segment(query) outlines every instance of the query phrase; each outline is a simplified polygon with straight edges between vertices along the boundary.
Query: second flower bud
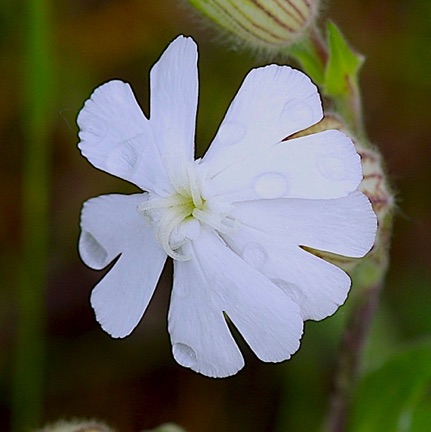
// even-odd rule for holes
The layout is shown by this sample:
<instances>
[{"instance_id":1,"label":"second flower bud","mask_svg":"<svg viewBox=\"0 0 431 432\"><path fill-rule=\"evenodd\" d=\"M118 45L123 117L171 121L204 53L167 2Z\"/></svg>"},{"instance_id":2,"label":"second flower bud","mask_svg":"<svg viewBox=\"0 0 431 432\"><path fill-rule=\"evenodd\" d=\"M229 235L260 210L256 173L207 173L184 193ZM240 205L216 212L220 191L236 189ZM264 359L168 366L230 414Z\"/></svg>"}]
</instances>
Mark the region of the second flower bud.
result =
<instances>
[{"instance_id":1,"label":"second flower bud","mask_svg":"<svg viewBox=\"0 0 431 432\"><path fill-rule=\"evenodd\" d=\"M289 45L295 42L305 34L317 16L319 0L239 0L235 1L225 0L190 0L188 2L219 27L223 29L242 43L254 48L276 50L283 46Z\"/></svg>"}]
</instances>

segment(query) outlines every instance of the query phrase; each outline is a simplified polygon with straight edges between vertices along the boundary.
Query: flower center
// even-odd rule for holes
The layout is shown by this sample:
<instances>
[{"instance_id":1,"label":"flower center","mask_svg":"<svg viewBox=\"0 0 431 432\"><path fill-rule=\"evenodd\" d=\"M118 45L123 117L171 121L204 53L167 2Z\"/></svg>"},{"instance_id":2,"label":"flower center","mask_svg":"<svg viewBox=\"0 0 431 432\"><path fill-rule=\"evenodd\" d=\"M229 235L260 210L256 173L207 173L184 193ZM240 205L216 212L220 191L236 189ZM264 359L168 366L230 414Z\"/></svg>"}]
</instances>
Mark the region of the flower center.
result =
<instances>
[{"instance_id":1,"label":"flower center","mask_svg":"<svg viewBox=\"0 0 431 432\"><path fill-rule=\"evenodd\" d=\"M225 233L234 229L235 221L228 216L232 207L230 203L222 202L203 193L204 186L209 182L203 175L198 175L197 163L188 166L184 175L177 175L171 180L175 192L166 196L161 196L153 192L148 193L149 199L139 205L137 209L154 228L158 242L169 256L177 260L185 261L192 258L178 250L186 243L199 237L202 226L206 225L219 232Z\"/></svg>"}]
</instances>

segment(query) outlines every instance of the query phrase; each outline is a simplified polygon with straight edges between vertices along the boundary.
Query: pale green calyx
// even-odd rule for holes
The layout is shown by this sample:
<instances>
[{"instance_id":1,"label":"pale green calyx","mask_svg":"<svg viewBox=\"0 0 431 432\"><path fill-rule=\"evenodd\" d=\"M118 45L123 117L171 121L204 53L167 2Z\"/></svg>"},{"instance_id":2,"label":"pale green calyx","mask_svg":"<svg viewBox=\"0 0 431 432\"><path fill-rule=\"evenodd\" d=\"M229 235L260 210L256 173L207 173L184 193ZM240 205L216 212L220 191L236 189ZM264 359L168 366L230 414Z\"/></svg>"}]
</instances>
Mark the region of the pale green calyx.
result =
<instances>
[{"instance_id":1,"label":"pale green calyx","mask_svg":"<svg viewBox=\"0 0 431 432\"><path fill-rule=\"evenodd\" d=\"M303 36L315 19L318 11L319 0L240 0L236 1L224 0L190 0L188 2L214 23L247 45L256 48L277 49L295 42Z\"/></svg>"}]
</instances>

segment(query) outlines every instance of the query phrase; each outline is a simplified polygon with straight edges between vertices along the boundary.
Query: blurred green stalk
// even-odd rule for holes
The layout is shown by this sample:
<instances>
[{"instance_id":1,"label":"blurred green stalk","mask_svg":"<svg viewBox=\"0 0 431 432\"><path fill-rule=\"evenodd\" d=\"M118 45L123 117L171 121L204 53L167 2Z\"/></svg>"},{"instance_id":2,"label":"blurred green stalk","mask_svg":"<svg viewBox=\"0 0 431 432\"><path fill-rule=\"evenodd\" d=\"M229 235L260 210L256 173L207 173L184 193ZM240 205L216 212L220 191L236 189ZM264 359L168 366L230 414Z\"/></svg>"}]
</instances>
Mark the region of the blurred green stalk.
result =
<instances>
[{"instance_id":1,"label":"blurred green stalk","mask_svg":"<svg viewBox=\"0 0 431 432\"><path fill-rule=\"evenodd\" d=\"M359 84L359 74L364 57L352 50L339 29L331 22L327 22L327 42L320 36L317 29L298 45L285 49L285 53L296 59L320 88L334 111L341 119L342 131L346 132L354 141L358 153L363 152L363 168L367 167L369 176L380 178L379 182L367 187L362 184L358 188L368 196L378 219L378 228L373 249L356 267L349 270L352 281L352 293L349 298L350 308L345 312L346 318L333 379L333 385L323 431L328 432L346 432L351 411L352 399L360 376L364 347L369 335L372 321L376 313L388 266L394 201L381 160L379 152L368 140L363 118L361 92ZM374 160L373 164L365 165L365 150L370 160Z\"/></svg>"},{"instance_id":2,"label":"blurred green stalk","mask_svg":"<svg viewBox=\"0 0 431 432\"><path fill-rule=\"evenodd\" d=\"M24 110L22 123L24 140L23 165L22 218L22 259L20 271L20 281L17 294L18 322L16 339L15 364L12 386L12 431L23 432L39 425L41 419L43 402L45 342L44 338L45 328L45 294L48 247L48 216L50 160L49 135L52 124L53 78L50 21L50 0L27 0L24 4L24 41L25 47L23 63L23 94Z\"/></svg>"}]
</instances>

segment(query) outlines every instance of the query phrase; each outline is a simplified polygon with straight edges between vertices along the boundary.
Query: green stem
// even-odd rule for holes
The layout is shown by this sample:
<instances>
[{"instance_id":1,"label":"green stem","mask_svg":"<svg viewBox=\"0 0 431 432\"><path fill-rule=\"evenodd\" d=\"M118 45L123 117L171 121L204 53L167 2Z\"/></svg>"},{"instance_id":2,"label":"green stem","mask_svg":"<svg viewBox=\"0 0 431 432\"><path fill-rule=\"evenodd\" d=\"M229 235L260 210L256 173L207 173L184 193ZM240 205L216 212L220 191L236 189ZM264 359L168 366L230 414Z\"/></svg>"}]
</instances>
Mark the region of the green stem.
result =
<instances>
[{"instance_id":1,"label":"green stem","mask_svg":"<svg viewBox=\"0 0 431 432\"><path fill-rule=\"evenodd\" d=\"M363 119L362 99L357 76L348 78L347 87L347 91L345 94L337 95L328 95L328 97L332 99L334 104L335 110L343 119L351 132L360 140L366 142L367 140L367 135Z\"/></svg>"},{"instance_id":2,"label":"green stem","mask_svg":"<svg viewBox=\"0 0 431 432\"><path fill-rule=\"evenodd\" d=\"M319 86L323 86L325 77L325 68L328 57L328 52L324 41L318 29L316 28L306 37L294 45L284 48L281 53L298 61L305 73L307 73L315 84Z\"/></svg>"},{"instance_id":3,"label":"green stem","mask_svg":"<svg viewBox=\"0 0 431 432\"><path fill-rule=\"evenodd\" d=\"M343 432L347 431L352 400L359 376L363 352L379 302L381 292L384 286L384 281L389 262L388 252L392 230L392 211L390 210L382 219L377 240L373 250L352 272L353 288L353 303L343 335L339 350L337 366L334 373L333 382L333 387L324 428L325 432Z\"/></svg>"},{"instance_id":4,"label":"green stem","mask_svg":"<svg viewBox=\"0 0 431 432\"><path fill-rule=\"evenodd\" d=\"M51 111L53 92L50 38L49 0L27 0L25 14L25 41L24 74L23 78L24 100L23 132L25 143L23 163L22 222L22 257L20 273L20 281L17 293L18 321L15 352L15 366L12 385L12 430L19 432L26 431L40 424L43 403L44 369L45 343L44 338L45 306L46 267L48 251L48 211L50 158L49 140Z\"/></svg>"},{"instance_id":5,"label":"green stem","mask_svg":"<svg viewBox=\"0 0 431 432\"><path fill-rule=\"evenodd\" d=\"M331 397L324 430L328 432L346 432L351 404L359 373L363 350L369 333L373 318L378 307L380 293L383 286L383 281L373 286L369 287L366 291L362 291L349 317L342 339L339 351L338 362L333 379L333 392Z\"/></svg>"},{"instance_id":6,"label":"green stem","mask_svg":"<svg viewBox=\"0 0 431 432\"><path fill-rule=\"evenodd\" d=\"M384 284L384 279L388 263L388 254L392 223L390 209L392 205L387 187L383 185L380 190L368 191L368 195L380 219L376 240L373 251L361 261L352 274L353 286L348 319L343 334L338 356L338 360L333 379L333 389L324 427L325 432L346 432L352 397L356 386L361 364L363 349L367 339L372 321L378 306L380 294ZM361 95L358 77L363 58L350 49L340 32L332 23L328 25L328 46L316 32L300 45L288 52L301 64L305 72L311 76L324 92L326 100L331 104L336 114L342 118L348 130L355 138L356 144L365 147L369 147L363 120ZM387 217L382 217L382 204L388 212ZM376 167L384 180L382 167ZM386 203L381 202L382 198L388 198ZM373 153L377 157L377 152Z\"/></svg>"}]
</instances>

